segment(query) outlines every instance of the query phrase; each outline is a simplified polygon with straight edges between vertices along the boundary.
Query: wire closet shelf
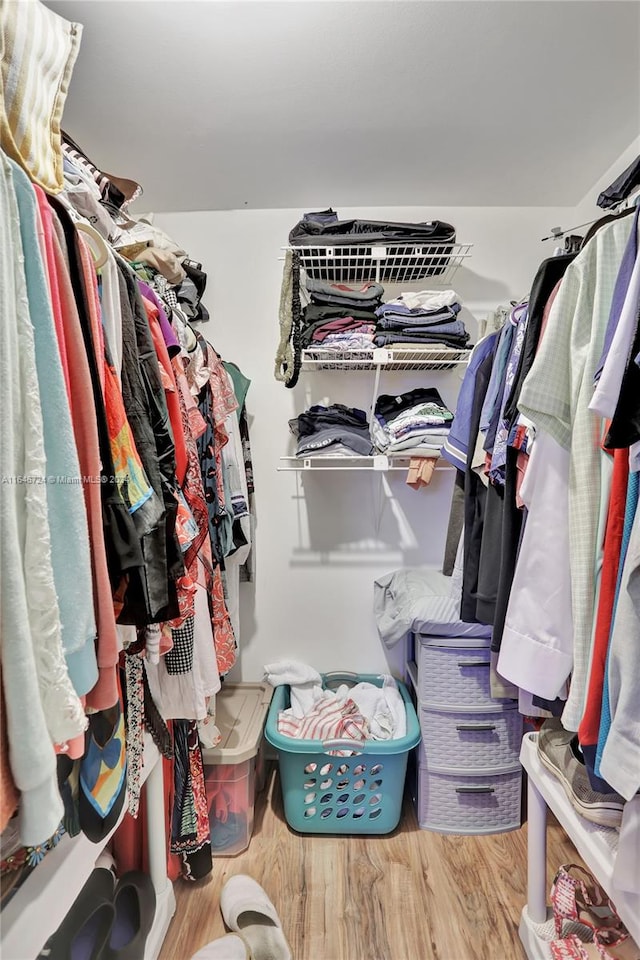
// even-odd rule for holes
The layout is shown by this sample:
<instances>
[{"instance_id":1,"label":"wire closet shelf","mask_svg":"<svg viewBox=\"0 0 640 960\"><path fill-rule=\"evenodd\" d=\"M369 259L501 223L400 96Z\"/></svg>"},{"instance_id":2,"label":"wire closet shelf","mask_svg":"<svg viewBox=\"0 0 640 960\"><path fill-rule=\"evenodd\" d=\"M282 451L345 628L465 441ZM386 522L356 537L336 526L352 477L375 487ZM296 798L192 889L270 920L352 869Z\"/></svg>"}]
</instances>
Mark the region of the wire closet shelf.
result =
<instances>
[{"instance_id":1,"label":"wire closet shelf","mask_svg":"<svg viewBox=\"0 0 640 960\"><path fill-rule=\"evenodd\" d=\"M399 346L387 348L377 348L341 351L318 348L308 348L301 351L302 370L307 371L330 370L374 370L379 368L394 370L448 370L459 364L467 364L470 354L469 350L452 348L438 344L416 348Z\"/></svg>"},{"instance_id":2,"label":"wire closet shelf","mask_svg":"<svg viewBox=\"0 0 640 960\"><path fill-rule=\"evenodd\" d=\"M337 282L370 282L407 284L428 279L440 286L448 286L454 275L465 260L471 256L472 243L459 243L449 242L417 244L395 243L369 246L365 244L328 246L292 245L282 249L299 253L302 268L308 278Z\"/></svg>"},{"instance_id":3,"label":"wire closet shelf","mask_svg":"<svg viewBox=\"0 0 640 960\"><path fill-rule=\"evenodd\" d=\"M383 473L408 470L412 459L410 456L377 454L372 456L346 456L346 455L306 457L285 456L280 458L280 465L277 472L291 472L320 471L324 472L345 471L370 471ZM439 472L453 470L452 465L441 459L435 469Z\"/></svg>"}]
</instances>

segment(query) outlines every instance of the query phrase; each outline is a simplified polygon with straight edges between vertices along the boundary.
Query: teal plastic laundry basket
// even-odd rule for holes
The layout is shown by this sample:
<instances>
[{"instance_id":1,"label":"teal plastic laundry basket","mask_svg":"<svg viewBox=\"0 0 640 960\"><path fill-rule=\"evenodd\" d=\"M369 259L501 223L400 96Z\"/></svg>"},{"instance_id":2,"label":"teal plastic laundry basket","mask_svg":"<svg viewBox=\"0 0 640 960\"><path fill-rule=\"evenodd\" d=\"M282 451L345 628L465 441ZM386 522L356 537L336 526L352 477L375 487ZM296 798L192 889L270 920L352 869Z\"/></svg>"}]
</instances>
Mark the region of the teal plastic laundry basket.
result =
<instances>
[{"instance_id":1,"label":"teal plastic laundry basket","mask_svg":"<svg viewBox=\"0 0 640 960\"><path fill-rule=\"evenodd\" d=\"M397 684L405 704L407 719L407 731L404 737L387 741L368 740L361 743L351 740L329 741L293 739L278 733L278 713L290 706L289 687L284 684L276 688L269 710L265 731L266 739L278 750L280 775L286 820L293 829L303 833L326 834L362 834L381 835L393 831L400 820L408 754L421 740L419 721L404 683ZM323 676L324 688L333 688L342 683L353 684L364 681L383 686L380 676L330 673ZM349 757L336 755L335 750L351 750L355 748L358 752Z\"/></svg>"}]
</instances>

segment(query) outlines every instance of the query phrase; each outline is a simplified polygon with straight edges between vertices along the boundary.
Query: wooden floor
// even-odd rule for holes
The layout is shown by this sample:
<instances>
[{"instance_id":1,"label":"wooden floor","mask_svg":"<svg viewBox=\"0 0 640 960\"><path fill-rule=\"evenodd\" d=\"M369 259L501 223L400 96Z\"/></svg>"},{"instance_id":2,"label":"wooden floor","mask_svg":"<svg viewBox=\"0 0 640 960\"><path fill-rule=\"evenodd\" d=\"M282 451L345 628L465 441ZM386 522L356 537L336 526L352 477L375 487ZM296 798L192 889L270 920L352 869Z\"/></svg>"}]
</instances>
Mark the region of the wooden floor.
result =
<instances>
[{"instance_id":1,"label":"wooden floor","mask_svg":"<svg viewBox=\"0 0 640 960\"><path fill-rule=\"evenodd\" d=\"M215 858L212 874L199 884L176 882L177 910L159 960L188 960L198 948L226 933L218 904L222 884L235 873L248 873L264 887L278 911L295 960L521 960L525 957L517 933L520 912L526 897L526 826L517 832L485 837L443 836L418 829L413 808L406 800L401 825L391 836L377 838L301 836L290 831L284 818L277 771L257 801L254 833L248 850L234 858ZM548 833L549 880L559 864L577 860L577 854L559 826L551 822Z\"/></svg>"}]
</instances>

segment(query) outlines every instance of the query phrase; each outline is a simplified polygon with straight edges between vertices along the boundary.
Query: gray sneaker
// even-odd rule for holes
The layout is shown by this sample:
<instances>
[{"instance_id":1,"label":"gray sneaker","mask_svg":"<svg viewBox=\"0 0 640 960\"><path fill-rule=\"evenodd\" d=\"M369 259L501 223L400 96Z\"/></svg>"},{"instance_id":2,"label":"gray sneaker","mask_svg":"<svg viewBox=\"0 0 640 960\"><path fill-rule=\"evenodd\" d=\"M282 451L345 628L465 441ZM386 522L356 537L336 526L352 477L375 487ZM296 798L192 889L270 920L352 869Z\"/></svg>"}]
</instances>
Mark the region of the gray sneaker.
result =
<instances>
[{"instance_id":1,"label":"gray sneaker","mask_svg":"<svg viewBox=\"0 0 640 960\"><path fill-rule=\"evenodd\" d=\"M543 765L560 781L568 798L579 814L590 821L603 826L620 828L625 800L616 793L606 794L597 793L592 788L585 767L574 755L571 744L574 734L565 730L559 719L550 719L545 721L538 735L537 748L539 758Z\"/></svg>"}]
</instances>

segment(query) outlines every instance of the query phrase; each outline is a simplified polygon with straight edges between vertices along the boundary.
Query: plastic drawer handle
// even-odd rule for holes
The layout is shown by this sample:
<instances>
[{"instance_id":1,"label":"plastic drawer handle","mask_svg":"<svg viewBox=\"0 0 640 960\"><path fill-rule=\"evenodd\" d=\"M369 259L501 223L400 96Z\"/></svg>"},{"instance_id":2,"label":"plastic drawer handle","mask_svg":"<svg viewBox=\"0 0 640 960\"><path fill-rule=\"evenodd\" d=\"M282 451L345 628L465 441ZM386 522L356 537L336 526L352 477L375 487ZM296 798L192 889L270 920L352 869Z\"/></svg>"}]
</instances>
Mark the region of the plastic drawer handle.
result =
<instances>
[{"instance_id":1,"label":"plastic drawer handle","mask_svg":"<svg viewBox=\"0 0 640 960\"><path fill-rule=\"evenodd\" d=\"M490 667L490 661L482 660L459 660L457 663L458 667Z\"/></svg>"},{"instance_id":2,"label":"plastic drawer handle","mask_svg":"<svg viewBox=\"0 0 640 960\"><path fill-rule=\"evenodd\" d=\"M463 794L491 794L495 792L494 788L489 786L462 786L456 788L456 793Z\"/></svg>"},{"instance_id":3,"label":"plastic drawer handle","mask_svg":"<svg viewBox=\"0 0 640 960\"><path fill-rule=\"evenodd\" d=\"M360 741L347 738L339 739L336 739L323 741L322 745L325 753L334 750L349 750L355 755L362 753L365 745L364 739Z\"/></svg>"},{"instance_id":4,"label":"plastic drawer handle","mask_svg":"<svg viewBox=\"0 0 640 960\"><path fill-rule=\"evenodd\" d=\"M456 731L495 731L497 725L490 723L465 723L456 725Z\"/></svg>"}]
</instances>

